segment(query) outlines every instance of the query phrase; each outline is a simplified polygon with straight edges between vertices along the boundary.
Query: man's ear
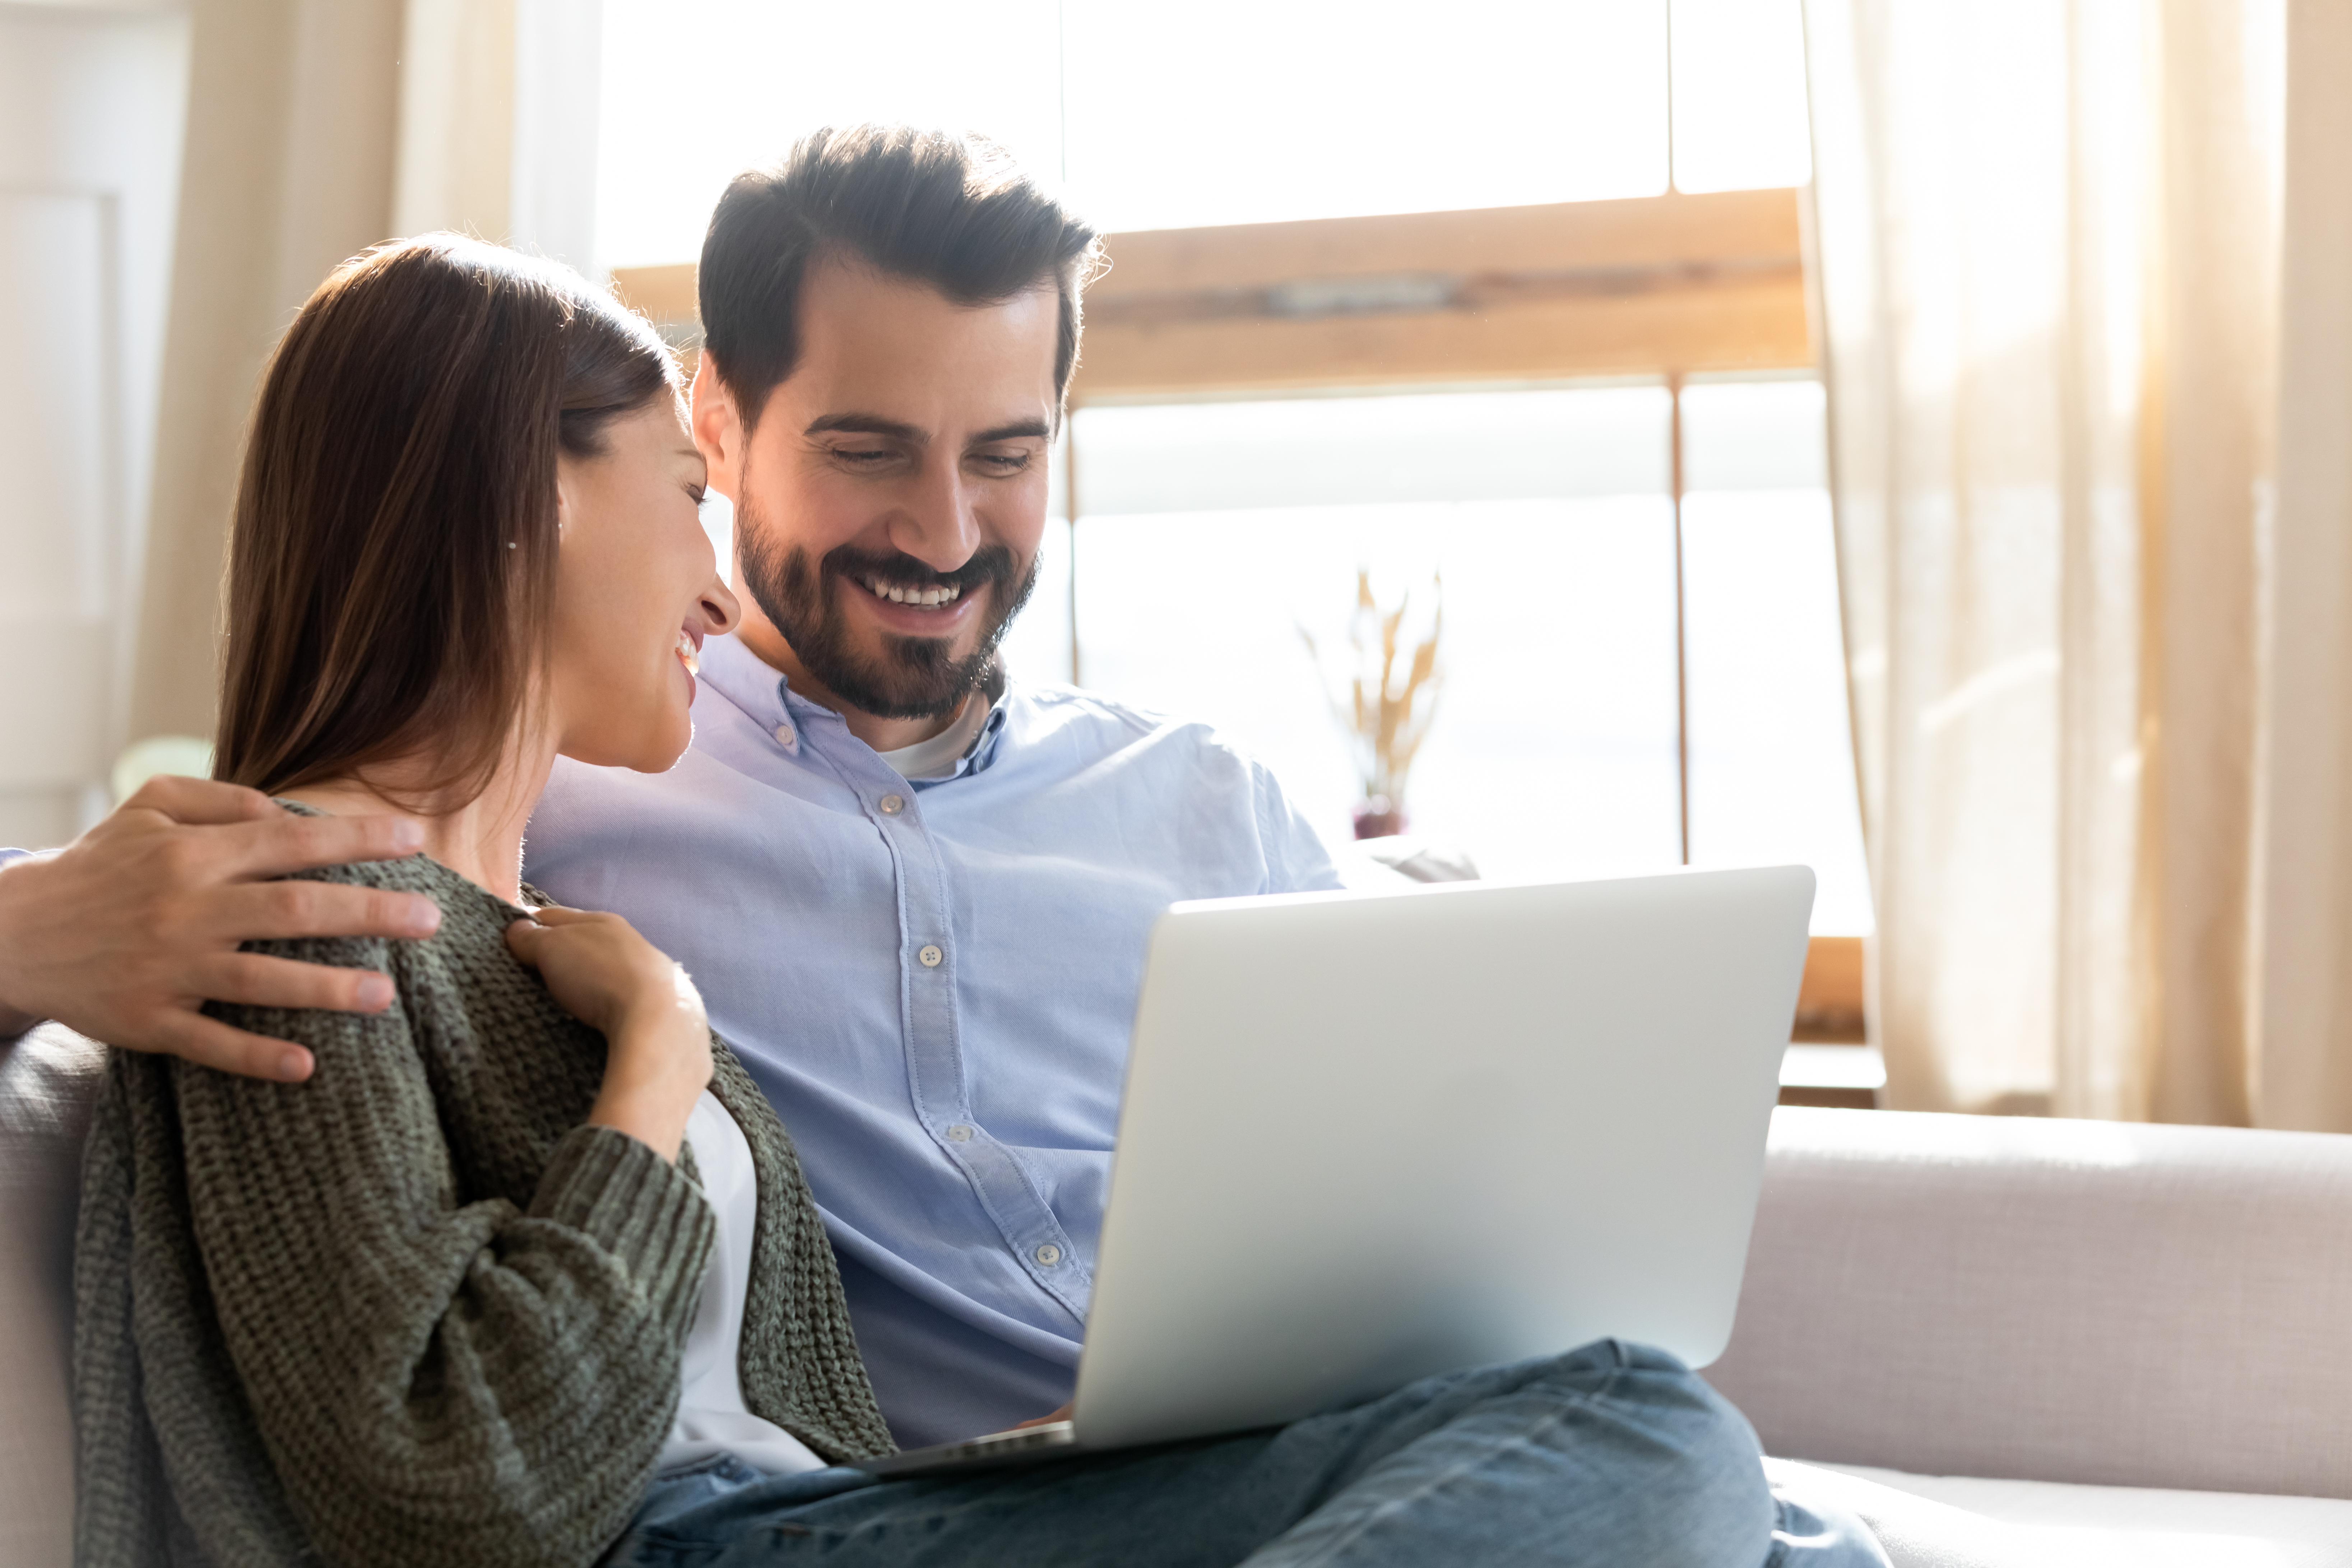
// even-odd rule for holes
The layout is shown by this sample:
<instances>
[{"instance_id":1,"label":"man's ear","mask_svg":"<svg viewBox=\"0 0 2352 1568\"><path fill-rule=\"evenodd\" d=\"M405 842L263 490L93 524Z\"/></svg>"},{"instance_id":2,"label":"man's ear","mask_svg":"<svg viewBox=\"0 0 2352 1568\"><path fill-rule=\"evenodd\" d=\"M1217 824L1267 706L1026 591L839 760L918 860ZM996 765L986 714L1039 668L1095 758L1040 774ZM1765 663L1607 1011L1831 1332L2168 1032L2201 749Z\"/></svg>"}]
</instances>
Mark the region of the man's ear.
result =
<instances>
[{"instance_id":1,"label":"man's ear","mask_svg":"<svg viewBox=\"0 0 2352 1568\"><path fill-rule=\"evenodd\" d=\"M699 356L692 387L691 435L708 465L708 485L732 499L740 495L738 485L746 437L731 396L707 351Z\"/></svg>"}]
</instances>

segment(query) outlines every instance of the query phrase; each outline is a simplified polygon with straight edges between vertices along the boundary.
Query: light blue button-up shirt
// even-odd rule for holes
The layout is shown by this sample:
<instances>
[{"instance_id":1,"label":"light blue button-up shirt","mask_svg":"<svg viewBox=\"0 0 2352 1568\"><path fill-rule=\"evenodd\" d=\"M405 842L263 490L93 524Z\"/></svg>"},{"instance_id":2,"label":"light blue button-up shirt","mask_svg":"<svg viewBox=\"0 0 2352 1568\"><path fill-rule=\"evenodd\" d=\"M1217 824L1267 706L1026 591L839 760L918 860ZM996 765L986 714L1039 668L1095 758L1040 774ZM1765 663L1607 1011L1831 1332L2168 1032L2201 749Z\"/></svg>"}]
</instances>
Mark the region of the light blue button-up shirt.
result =
<instances>
[{"instance_id":1,"label":"light blue button-up shirt","mask_svg":"<svg viewBox=\"0 0 2352 1568\"><path fill-rule=\"evenodd\" d=\"M861 1347L895 1432L908 1445L972 1435L1045 1413L1069 1397L1087 1311L1128 1047L1150 926L1171 901L1339 886L1329 858L1268 773L1207 727L1139 711L1076 689L1013 685L951 777L914 784L730 637L704 647L693 746L671 773L653 776L561 763L530 828L526 878L566 904L618 911L694 974L712 1016L792 1131L838 1255Z\"/></svg>"}]
</instances>

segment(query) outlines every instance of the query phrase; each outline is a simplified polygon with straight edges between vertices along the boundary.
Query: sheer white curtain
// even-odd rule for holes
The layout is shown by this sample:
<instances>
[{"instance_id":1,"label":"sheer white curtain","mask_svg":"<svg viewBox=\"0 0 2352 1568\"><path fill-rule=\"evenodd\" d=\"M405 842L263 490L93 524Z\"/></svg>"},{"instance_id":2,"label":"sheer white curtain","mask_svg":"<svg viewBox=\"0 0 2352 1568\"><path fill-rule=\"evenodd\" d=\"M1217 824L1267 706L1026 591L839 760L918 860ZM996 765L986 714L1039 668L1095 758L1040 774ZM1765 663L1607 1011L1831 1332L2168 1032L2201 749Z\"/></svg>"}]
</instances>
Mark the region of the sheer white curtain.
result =
<instances>
[{"instance_id":1,"label":"sheer white curtain","mask_svg":"<svg viewBox=\"0 0 2352 1568\"><path fill-rule=\"evenodd\" d=\"M192 64L167 342L161 378L158 452L129 734L208 734L213 721L221 563L244 427L261 369L295 310L340 261L392 236L451 226L592 267L601 0L189 0Z\"/></svg>"},{"instance_id":2,"label":"sheer white curtain","mask_svg":"<svg viewBox=\"0 0 2352 1568\"><path fill-rule=\"evenodd\" d=\"M2270 636L2286 17L2284 0L1807 0L1808 51L1815 129L1818 262L1855 731L1879 925L1874 953L1874 1012L1896 1106L2233 1122L2253 1115Z\"/></svg>"}]
</instances>

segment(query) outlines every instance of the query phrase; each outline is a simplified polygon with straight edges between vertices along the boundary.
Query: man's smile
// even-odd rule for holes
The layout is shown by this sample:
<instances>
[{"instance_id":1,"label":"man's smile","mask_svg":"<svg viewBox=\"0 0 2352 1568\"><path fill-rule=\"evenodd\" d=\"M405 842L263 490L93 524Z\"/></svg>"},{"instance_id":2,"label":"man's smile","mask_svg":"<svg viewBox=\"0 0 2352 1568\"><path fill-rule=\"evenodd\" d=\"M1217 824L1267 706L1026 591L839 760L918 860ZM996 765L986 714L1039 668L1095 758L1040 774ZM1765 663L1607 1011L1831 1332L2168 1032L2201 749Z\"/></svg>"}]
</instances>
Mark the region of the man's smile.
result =
<instances>
[{"instance_id":1,"label":"man's smile","mask_svg":"<svg viewBox=\"0 0 2352 1568\"><path fill-rule=\"evenodd\" d=\"M862 571L841 575L845 590L838 596L860 605L859 616L889 636L924 639L961 639L968 629L984 622L992 597L985 582L970 584L907 582Z\"/></svg>"},{"instance_id":2,"label":"man's smile","mask_svg":"<svg viewBox=\"0 0 2352 1568\"><path fill-rule=\"evenodd\" d=\"M879 575L867 575L863 579L864 584L875 597L887 600L894 604L929 606L951 604L964 592L961 585L948 584L912 585L897 583Z\"/></svg>"}]
</instances>

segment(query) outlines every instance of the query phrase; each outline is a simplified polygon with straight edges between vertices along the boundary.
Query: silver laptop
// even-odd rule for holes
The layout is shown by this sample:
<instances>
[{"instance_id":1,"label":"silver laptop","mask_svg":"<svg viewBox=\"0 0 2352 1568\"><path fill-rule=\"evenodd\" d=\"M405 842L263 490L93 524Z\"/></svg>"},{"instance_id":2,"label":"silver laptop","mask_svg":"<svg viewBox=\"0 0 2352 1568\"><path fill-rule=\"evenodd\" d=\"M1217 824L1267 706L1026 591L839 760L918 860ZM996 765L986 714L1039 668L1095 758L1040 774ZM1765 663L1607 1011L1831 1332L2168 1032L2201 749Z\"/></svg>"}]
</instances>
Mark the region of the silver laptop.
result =
<instances>
[{"instance_id":1,"label":"silver laptop","mask_svg":"<svg viewBox=\"0 0 2352 1568\"><path fill-rule=\"evenodd\" d=\"M1718 1357L1730 1333L1760 1179L1765 1140L1805 956L1813 873L1792 866L1545 885L1452 884L1385 893L1289 895L1174 905L1151 934L1072 1420L902 1453L861 1467L887 1475L1011 1463L1274 1426L1390 1391L1434 1372L1561 1352L1608 1335L1664 1348L1696 1367Z\"/></svg>"}]
</instances>

